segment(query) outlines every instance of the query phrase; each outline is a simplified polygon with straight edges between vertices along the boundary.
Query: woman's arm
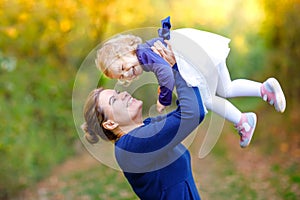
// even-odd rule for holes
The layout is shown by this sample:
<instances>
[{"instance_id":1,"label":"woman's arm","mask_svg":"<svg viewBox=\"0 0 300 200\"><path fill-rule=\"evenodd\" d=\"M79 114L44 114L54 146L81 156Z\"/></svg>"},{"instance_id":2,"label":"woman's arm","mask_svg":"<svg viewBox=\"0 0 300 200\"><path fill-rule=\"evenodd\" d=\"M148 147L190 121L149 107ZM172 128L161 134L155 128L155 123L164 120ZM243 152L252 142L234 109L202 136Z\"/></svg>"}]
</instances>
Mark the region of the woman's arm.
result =
<instances>
[{"instance_id":1,"label":"woman's arm","mask_svg":"<svg viewBox=\"0 0 300 200\"><path fill-rule=\"evenodd\" d=\"M178 97L177 104L178 104L177 109L170 113L164 116L160 116L155 118L149 118L145 124L145 126L140 127L132 131L124 137L131 141L130 143L134 144L127 147L129 151L137 153L146 153L158 150L162 148L171 148L177 145L183 140L200 124L204 117L205 113L201 97L198 88L188 87L185 81L181 76L177 69L177 65L175 64L172 69L176 87ZM165 55L169 56L170 62L172 56L175 57L170 52L165 53ZM164 49L158 51L166 51Z\"/></svg>"},{"instance_id":2,"label":"woman's arm","mask_svg":"<svg viewBox=\"0 0 300 200\"><path fill-rule=\"evenodd\" d=\"M115 153L119 164L123 171L129 172L142 173L148 171L152 171L167 165L176 160L183 152L179 151L169 151L178 145L200 124L204 117L205 113L200 94L198 88L188 87L178 71L176 63L172 69L175 81L178 97L177 103L178 105L176 110L164 116L160 116L153 118L149 118L144 121L144 125L135 129L127 134L123 135L116 143Z\"/></svg>"},{"instance_id":3,"label":"woman's arm","mask_svg":"<svg viewBox=\"0 0 300 200\"><path fill-rule=\"evenodd\" d=\"M160 116L153 118L149 118L144 121L144 125L135 129L127 134L123 135L116 143L115 154L118 162L123 171L127 172L142 173L159 169L172 163L180 157L185 152L183 148L179 148L179 144L200 124L203 119L205 114L198 88L188 87L177 70L176 64L174 67L174 74L178 96L178 108L165 116ZM173 151L172 149L177 148L178 145L178 151Z\"/></svg>"}]
</instances>

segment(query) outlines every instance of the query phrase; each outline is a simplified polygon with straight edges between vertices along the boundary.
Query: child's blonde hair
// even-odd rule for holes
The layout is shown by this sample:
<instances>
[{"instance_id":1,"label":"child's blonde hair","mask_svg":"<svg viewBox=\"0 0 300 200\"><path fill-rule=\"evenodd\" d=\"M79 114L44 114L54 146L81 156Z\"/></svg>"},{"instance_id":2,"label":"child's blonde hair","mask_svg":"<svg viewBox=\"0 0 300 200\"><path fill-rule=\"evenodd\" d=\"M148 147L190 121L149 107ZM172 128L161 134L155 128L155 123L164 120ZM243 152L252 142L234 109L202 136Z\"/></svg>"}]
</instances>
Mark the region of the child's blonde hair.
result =
<instances>
[{"instance_id":1,"label":"child's blonde hair","mask_svg":"<svg viewBox=\"0 0 300 200\"><path fill-rule=\"evenodd\" d=\"M121 56L130 52L135 52L137 48L138 44L142 44L142 40L140 37L128 34L126 35L119 35L111 39L104 43L102 47L98 50L97 51L96 60L95 58L96 67L103 72L106 76L110 77L109 70L108 70L110 65L117 59Z\"/></svg>"}]
</instances>

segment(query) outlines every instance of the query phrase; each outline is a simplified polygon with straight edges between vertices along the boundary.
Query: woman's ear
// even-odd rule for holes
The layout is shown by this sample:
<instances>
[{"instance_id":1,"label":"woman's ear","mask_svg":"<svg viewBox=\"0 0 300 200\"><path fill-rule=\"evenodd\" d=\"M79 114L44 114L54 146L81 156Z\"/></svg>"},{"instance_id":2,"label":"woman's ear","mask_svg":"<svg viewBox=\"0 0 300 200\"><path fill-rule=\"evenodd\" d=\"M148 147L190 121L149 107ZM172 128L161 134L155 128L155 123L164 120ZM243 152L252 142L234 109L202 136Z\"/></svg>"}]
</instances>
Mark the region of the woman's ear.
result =
<instances>
[{"instance_id":1,"label":"woman's ear","mask_svg":"<svg viewBox=\"0 0 300 200\"><path fill-rule=\"evenodd\" d=\"M108 120L102 123L102 124L104 128L111 131L118 127L119 125L119 124L111 120Z\"/></svg>"}]
</instances>

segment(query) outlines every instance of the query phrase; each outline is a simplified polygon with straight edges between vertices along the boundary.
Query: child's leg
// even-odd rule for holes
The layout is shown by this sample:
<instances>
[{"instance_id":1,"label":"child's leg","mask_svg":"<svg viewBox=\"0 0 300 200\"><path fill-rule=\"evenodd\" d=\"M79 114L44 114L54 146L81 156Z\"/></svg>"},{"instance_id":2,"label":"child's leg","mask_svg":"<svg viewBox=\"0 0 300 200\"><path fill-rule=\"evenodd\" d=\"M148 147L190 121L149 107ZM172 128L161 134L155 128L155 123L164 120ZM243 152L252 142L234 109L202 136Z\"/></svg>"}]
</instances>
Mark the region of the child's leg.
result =
<instances>
[{"instance_id":1,"label":"child's leg","mask_svg":"<svg viewBox=\"0 0 300 200\"><path fill-rule=\"evenodd\" d=\"M256 123L256 117L255 113L242 113L230 102L226 99L217 96L213 96L215 97L212 97L211 101L204 101L207 109L212 111L223 117L227 120L233 123L239 132L240 136L240 146L244 148L244 147L248 146L252 138L255 129Z\"/></svg>"},{"instance_id":2,"label":"child's leg","mask_svg":"<svg viewBox=\"0 0 300 200\"><path fill-rule=\"evenodd\" d=\"M250 80L244 79L238 79L231 81L230 75L227 67L225 62L219 64L218 69L218 73L219 71L218 77L217 94L222 97L227 98L237 97L246 96L261 97L261 92L260 92L262 84L261 83Z\"/></svg>"},{"instance_id":3,"label":"child's leg","mask_svg":"<svg viewBox=\"0 0 300 200\"><path fill-rule=\"evenodd\" d=\"M269 78L263 83L245 79L239 79L232 81L231 80L229 72L225 62L219 64L218 69L218 83L216 93L220 96L227 98L246 96L259 97L263 98L264 101L266 101L275 107L276 110L283 113L286 107L286 102L284 94L278 81L274 78Z\"/></svg>"},{"instance_id":4,"label":"child's leg","mask_svg":"<svg viewBox=\"0 0 300 200\"><path fill-rule=\"evenodd\" d=\"M206 100L205 105L207 109L212 111L229 121L235 124L236 124L240 121L242 114L233 104L226 99L222 98L223 97L214 96L211 101L207 101Z\"/></svg>"}]
</instances>

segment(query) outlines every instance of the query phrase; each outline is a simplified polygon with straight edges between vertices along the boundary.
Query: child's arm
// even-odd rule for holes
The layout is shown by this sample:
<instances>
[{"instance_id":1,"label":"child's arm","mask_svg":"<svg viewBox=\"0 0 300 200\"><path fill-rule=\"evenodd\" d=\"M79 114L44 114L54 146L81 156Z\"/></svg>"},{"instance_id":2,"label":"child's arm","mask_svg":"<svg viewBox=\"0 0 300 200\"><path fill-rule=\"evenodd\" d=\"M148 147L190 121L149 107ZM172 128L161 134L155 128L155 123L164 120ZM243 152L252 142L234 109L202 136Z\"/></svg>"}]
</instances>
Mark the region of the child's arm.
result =
<instances>
[{"instance_id":1,"label":"child's arm","mask_svg":"<svg viewBox=\"0 0 300 200\"><path fill-rule=\"evenodd\" d=\"M157 54L151 50L151 46L153 45L155 41L159 40L163 40L161 39L155 39L151 41L149 41L144 45L146 46L140 46L140 47L137 51L137 55L139 60L143 65L143 69L146 71L150 71L154 73L157 78L159 86L160 91L158 100L160 104L164 106L168 106L171 104L172 100L172 90L173 92L175 82L172 70L168 62L167 62L161 57Z\"/></svg>"},{"instance_id":2,"label":"child's arm","mask_svg":"<svg viewBox=\"0 0 300 200\"><path fill-rule=\"evenodd\" d=\"M154 64L152 69L158 80L159 86L159 94L158 99L159 103L163 106L167 106L171 105L172 101L172 94L174 87L175 82L173 74L172 69L169 65L165 63L166 64Z\"/></svg>"}]
</instances>

